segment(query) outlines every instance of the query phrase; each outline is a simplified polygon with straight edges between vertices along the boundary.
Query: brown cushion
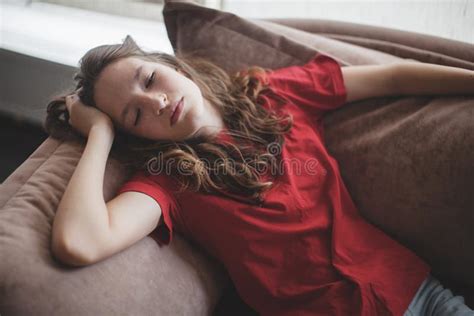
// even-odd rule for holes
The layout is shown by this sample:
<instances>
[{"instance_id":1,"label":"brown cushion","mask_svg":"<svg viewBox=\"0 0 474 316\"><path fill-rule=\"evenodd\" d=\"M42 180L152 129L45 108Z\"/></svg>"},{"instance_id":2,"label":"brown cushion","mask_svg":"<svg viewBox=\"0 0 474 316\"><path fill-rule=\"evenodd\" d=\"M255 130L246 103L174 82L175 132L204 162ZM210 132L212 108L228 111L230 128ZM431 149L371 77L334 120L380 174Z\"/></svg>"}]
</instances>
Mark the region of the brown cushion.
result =
<instances>
[{"instance_id":1,"label":"brown cushion","mask_svg":"<svg viewBox=\"0 0 474 316\"><path fill-rule=\"evenodd\" d=\"M425 62L469 69L474 69L474 51L471 44L463 42L412 32L404 31L381 27L330 20L313 19L279 18L277 19L267 19L266 21L273 22L283 26L288 26L288 30L298 29L313 34L317 34L326 37L387 53L391 55L418 60ZM356 57L354 54L348 53L352 57Z\"/></svg>"},{"instance_id":2,"label":"brown cushion","mask_svg":"<svg viewBox=\"0 0 474 316\"><path fill-rule=\"evenodd\" d=\"M366 219L415 252L433 267L433 272L444 284L463 294L472 306L474 279L474 256L470 243L474 238L473 196L474 126L473 122L474 100L473 96L407 96L379 98L350 103L338 110L326 115L324 122L327 147L339 163L344 180L361 213ZM176 52L206 57L231 72L252 65L274 68L305 63L318 52L329 55L339 61L341 65L384 64L400 61L427 62L474 69L473 45L420 34L339 22L326 23L322 20L275 19L271 20L245 20L231 13L221 12L187 3L169 2L163 11L170 40Z\"/></svg>"},{"instance_id":3,"label":"brown cushion","mask_svg":"<svg viewBox=\"0 0 474 316\"><path fill-rule=\"evenodd\" d=\"M146 237L131 247L101 262L87 267L71 268L60 263L52 257L50 249L51 232L54 215L59 201L83 151L83 142L62 142L49 138L0 186L0 281L0 315L173 315L177 314L208 315L212 311L225 284L225 275L221 268L178 236L170 246L160 249L152 237ZM119 186L129 175L116 160L109 159L105 172L104 195L106 200L112 198Z\"/></svg>"}]
</instances>

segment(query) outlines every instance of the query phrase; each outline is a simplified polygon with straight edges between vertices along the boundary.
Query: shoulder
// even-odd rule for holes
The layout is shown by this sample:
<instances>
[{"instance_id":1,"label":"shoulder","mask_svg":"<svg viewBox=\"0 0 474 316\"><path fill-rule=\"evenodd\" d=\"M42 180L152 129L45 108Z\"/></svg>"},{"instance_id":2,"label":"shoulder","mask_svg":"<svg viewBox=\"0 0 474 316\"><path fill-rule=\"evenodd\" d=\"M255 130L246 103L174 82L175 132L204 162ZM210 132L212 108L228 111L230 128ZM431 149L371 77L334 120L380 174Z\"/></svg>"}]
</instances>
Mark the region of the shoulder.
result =
<instances>
[{"instance_id":1,"label":"shoulder","mask_svg":"<svg viewBox=\"0 0 474 316\"><path fill-rule=\"evenodd\" d=\"M166 174L166 170L151 169L149 170L141 170L133 173L131 177L122 184L118 191L118 194L129 191L140 192L145 194L155 199L164 208L173 207L177 207L176 193L179 188L177 181L171 176Z\"/></svg>"}]
</instances>

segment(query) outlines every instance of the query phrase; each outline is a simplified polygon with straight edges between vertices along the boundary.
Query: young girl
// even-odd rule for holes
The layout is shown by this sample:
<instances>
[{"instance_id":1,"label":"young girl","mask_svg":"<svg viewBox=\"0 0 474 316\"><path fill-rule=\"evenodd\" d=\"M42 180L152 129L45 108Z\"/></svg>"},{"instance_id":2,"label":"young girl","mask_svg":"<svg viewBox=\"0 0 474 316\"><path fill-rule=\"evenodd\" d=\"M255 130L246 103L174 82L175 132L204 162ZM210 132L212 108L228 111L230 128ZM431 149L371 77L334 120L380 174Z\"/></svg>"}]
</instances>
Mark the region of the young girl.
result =
<instances>
[{"instance_id":1,"label":"young girl","mask_svg":"<svg viewBox=\"0 0 474 316\"><path fill-rule=\"evenodd\" d=\"M342 180L337 163L324 147L321 120L324 113L356 100L386 95L474 93L474 71L427 64L402 63L387 65L340 67L334 59L319 53L304 65L272 70L252 67L231 77L220 68L200 58L143 52L129 36L123 44L99 46L89 51L81 60L75 93L52 101L48 106L47 129L52 136L65 138L72 130L88 138L87 144L58 207L52 234L52 251L59 260L77 266L92 264L123 250L154 231L160 245L171 243L174 232L178 232L224 264L239 294L246 303L261 315L474 315L460 296L455 296L430 275L430 267L412 252L395 241L360 216ZM110 153L137 171L120 189L116 197L105 203L102 190L105 166Z\"/></svg>"}]
</instances>

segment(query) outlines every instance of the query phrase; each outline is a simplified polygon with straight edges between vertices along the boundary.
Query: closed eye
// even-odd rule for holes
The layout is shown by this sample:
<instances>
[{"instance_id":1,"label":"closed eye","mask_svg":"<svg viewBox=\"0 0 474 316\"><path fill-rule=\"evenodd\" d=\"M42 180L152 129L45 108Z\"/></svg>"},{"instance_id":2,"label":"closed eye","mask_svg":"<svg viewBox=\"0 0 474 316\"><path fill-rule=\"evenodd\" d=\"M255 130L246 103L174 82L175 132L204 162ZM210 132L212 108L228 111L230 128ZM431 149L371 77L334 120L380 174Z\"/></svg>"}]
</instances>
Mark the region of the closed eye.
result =
<instances>
[{"instance_id":1,"label":"closed eye","mask_svg":"<svg viewBox=\"0 0 474 316\"><path fill-rule=\"evenodd\" d=\"M139 120L141 113L141 109L138 109L137 112L136 118L134 124L134 126L136 126Z\"/></svg>"},{"instance_id":2,"label":"closed eye","mask_svg":"<svg viewBox=\"0 0 474 316\"><path fill-rule=\"evenodd\" d=\"M155 72L152 72L152 73L149 77L146 83L145 87L148 88L149 86L153 81L155 76Z\"/></svg>"}]
</instances>

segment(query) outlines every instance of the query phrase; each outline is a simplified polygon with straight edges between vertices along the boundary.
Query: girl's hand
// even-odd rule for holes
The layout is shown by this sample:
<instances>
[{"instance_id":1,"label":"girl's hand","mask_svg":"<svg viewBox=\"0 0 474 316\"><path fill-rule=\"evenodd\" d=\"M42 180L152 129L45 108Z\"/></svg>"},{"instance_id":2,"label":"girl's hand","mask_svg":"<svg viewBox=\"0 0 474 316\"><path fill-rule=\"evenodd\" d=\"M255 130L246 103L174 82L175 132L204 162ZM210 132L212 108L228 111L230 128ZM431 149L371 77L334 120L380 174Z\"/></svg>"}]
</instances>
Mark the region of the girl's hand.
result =
<instances>
[{"instance_id":1,"label":"girl's hand","mask_svg":"<svg viewBox=\"0 0 474 316\"><path fill-rule=\"evenodd\" d=\"M88 137L92 127L98 126L107 130L109 134L113 137L114 131L113 123L109 116L104 113L96 108L91 106L84 105L80 100L76 92L75 93L66 97L66 107L68 111L69 115L69 119L68 123L83 136Z\"/></svg>"}]
</instances>

